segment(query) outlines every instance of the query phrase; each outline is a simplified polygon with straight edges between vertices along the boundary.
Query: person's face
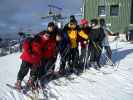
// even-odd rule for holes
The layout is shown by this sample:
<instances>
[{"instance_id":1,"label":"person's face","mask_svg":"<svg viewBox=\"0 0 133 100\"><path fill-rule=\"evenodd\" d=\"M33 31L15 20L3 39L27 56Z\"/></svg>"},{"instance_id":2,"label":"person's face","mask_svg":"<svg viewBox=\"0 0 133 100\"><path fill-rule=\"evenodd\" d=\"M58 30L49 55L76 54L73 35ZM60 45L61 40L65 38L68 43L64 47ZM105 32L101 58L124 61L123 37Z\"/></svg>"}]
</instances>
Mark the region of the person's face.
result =
<instances>
[{"instance_id":1,"label":"person's face","mask_svg":"<svg viewBox=\"0 0 133 100\"><path fill-rule=\"evenodd\" d=\"M100 23L101 26L104 26L105 24L102 20Z\"/></svg>"},{"instance_id":2,"label":"person's face","mask_svg":"<svg viewBox=\"0 0 133 100\"><path fill-rule=\"evenodd\" d=\"M53 32L54 30L53 26L49 26L48 29L49 32Z\"/></svg>"},{"instance_id":3,"label":"person's face","mask_svg":"<svg viewBox=\"0 0 133 100\"><path fill-rule=\"evenodd\" d=\"M70 22L69 27L73 29L76 28L76 24L75 23L71 23Z\"/></svg>"},{"instance_id":4,"label":"person's face","mask_svg":"<svg viewBox=\"0 0 133 100\"><path fill-rule=\"evenodd\" d=\"M88 27L88 24L83 24L85 25L80 25L81 28L85 28Z\"/></svg>"},{"instance_id":5,"label":"person's face","mask_svg":"<svg viewBox=\"0 0 133 100\"><path fill-rule=\"evenodd\" d=\"M43 35L43 37L45 40L49 40L50 35L46 33Z\"/></svg>"},{"instance_id":6,"label":"person's face","mask_svg":"<svg viewBox=\"0 0 133 100\"><path fill-rule=\"evenodd\" d=\"M85 25L84 23L84 27L88 27L88 26L87 22Z\"/></svg>"}]
</instances>

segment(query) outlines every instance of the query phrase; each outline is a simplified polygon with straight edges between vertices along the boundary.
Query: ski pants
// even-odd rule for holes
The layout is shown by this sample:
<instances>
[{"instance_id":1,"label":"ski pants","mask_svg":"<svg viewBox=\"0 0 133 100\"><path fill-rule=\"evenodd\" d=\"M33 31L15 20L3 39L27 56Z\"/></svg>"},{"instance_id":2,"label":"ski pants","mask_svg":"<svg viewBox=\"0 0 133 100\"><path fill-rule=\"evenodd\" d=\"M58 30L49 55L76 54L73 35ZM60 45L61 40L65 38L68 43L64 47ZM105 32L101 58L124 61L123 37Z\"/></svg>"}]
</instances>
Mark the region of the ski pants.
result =
<instances>
[{"instance_id":1,"label":"ski pants","mask_svg":"<svg viewBox=\"0 0 133 100\"><path fill-rule=\"evenodd\" d=\"M19 70L17 77L17 80L20 80L21 82L28 73L30 69L30 77L34 80L32 81L36 80L37 76L37 69L35 68L33 68L33 64L31 64L25 61L22 61L22 63Z\"/></svg>"},{"instance_id":2,"label":"ski pants","mask_svg":"<svg viewBox=\"0 0 133 100\"><path fill-rule=\"evenodd\" d=\"M79 69L79 53L78 48L70 48L70 50L68 56L68 63L71 71L72 70L73 71L75 69Z\"/></svg>"},{"instance_id":3,"label":"ski pants","mask_svg":"<svg viewBox=\"0 0 133 100\"><path fill-rule=\"evenodd\" d=\"M38 76L39 80L42 76L45 76L48 72L49 71L54 71L55 67L56 58L49 59L43 58L41 62L41 65L38 70Z\"/></svg>"},{"instance_id":4,"label":"ski pants","mask_svg":"<svg viewBox=\"0 0 133 100\"><path fill-rule=\"evenodd\" d=\"M102 51L102 46L100 44L96 44L96 48L93 44L90 46L90 62L96 62L100 68L100 59ZM98 48L98 46L99 46L99 47Z\"/></svg>"},{"instance_id":5,"label":"ski pants","mask_svg":"<svg viewBox=\"0 0 133 100\"><path fill-rule=\"evenodd\" d=\"M104 47L106 51L106 53L109 59L113 58L112 57L112 52L110 46L104 46Z\"/></svg>"},{"instance_id":6,"label":"ski pants","mask_svg":"<svg viewBox=\"0 0 133 100\"><path fill-rule=\"evenodd\" d=\"M58 70L63 71L65 70L66 62L68 61L69 49L70 48L66 48L62 51L60 51L61 58L60 69Z\"/></svg>"},{"instance_id":7,"label":"ski pants","mask_svg":"<svg viewBox=\"0 0 133 100\"><path fill-rule=\"evenodd\" d=\"M86 56L89 54L87 52L86 50L87 49L82 47L81 50L81 55L79 57L80 61L80 65L83 69L85 62L85 60L87 60ZM87 55L85 54L87 53Z\"/></svg>"}]
</instances>

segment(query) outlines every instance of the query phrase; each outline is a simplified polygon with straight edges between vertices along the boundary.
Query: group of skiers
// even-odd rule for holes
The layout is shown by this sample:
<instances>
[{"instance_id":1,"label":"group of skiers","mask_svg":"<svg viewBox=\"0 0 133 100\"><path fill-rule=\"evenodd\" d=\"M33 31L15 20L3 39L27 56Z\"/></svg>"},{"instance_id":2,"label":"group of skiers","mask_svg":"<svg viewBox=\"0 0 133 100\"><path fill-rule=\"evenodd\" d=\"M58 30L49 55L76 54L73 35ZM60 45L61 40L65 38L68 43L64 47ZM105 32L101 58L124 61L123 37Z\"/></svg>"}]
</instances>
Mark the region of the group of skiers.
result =
<instances>
[{"instance_id":1,"label":"group of skiers","mask_svg":"<svg viewBox=\"0 0 133 100\"><path fill-rule=\"evenodd\" d=\"M41 78L49 73L54 73L55 69L55 63L57 59L58 54L60 54L60 67L58 73L58 74L63 75L67 73L71 74L73 73L78 75L78 74L83 72L84 68L88 68L93 67L97 69L101 68L100 61L100 57L104 46L107 51L107 55L111 60L111 50L108 42L107 33L111 34L110 35L116 36L119 34L114 34L106 28L105 21L104 19L99 19L101 20L95 19L91 20L90 22L86 19L81 19L80 21L80 25L78 25L78 23L75 17L76 16L71 15L69 21L64 27L63 29L59 29L55 23L53 22L49 22L46 30L39 33L33 37L31 38L26 38L23 43L23 48L21 57L22 63L20 67L20 69L17 76L17 80L16 85L15 83L17 89L21 89L21 83L30 70L30 75L29 79L27 83L30 86L34 86L34 82L41 79ZM81 47L81 49L78 48Z\"/></svg>"}]
</instances>

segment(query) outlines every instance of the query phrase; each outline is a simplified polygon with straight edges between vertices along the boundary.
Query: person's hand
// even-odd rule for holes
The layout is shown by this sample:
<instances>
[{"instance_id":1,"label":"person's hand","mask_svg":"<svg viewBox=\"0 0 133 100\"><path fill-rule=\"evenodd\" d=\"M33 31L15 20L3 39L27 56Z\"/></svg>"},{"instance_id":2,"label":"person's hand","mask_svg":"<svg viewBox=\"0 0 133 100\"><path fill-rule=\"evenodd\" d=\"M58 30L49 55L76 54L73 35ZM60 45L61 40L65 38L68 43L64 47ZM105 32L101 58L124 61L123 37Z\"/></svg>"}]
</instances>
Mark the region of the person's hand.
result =
<instances>
[{"instance_id":1,"label":"person's hand","mask_svg":"<svg viewBox=\"0 0 133 100\"><path fill-rule=\"evenodd\" d=\"M61 36L57 35L56 37L56 41L61 41Z\"/></svg>"},{"instance_id":2,"label":"person's hand","mask_svg":"<svg viewBox=\"0 0 133 100\"><path fill-rule=\"evenodd\" d=\"M119 33L114 33L113 36L119 36Z\"/></svg>"},{"instance_id":3,"label":"person's hand","mask_svg":"<svg viewBox=\"0 0 133 100\"><path fill-rule=\"evenodd\" d=\"M87 41L82 42L85 44L87 44Z\"/></svg>"},{"instance_id":4,"label":"person's hand","mask_svg":"<svg viewBox=\"0 0 133 100\"><path fill-rule=\"evenodd\" d=\"M119 36L119 33L116 33L116 36Z\"/></svg>"},{"instance_id":5,"label":"person's hand","mask_svg":"<svg viewBox=\"0 0 133 100\"><path fill-rule=\"evenodd\" d=\"M87 42L88 43L91 41L88 39Z\"/></svg>"},{"instance_id":6,"label":"person's hand","mask_svg":"<svg viewBox=\"0 0 133 100\"><path fill-rule=\"evenodd\" d=\"M87 40L86 40L82 43L87 44L91 41Z\"/></svg>"}]
</instances>

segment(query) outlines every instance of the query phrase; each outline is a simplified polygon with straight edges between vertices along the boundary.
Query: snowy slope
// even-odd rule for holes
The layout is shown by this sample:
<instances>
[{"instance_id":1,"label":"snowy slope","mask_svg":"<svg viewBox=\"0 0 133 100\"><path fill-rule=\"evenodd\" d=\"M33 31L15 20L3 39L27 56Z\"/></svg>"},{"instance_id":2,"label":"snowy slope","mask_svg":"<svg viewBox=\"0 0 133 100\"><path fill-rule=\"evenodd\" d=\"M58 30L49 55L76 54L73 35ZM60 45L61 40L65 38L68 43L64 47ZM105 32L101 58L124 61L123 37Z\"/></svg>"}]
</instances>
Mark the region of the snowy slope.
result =
<instances>
[{"instance_id":1,"label":"snowy slope","mask_svg":"<svg viewBox=\"0 0 133 100\"><path fill-rule=\"evenodd\" d=\"M113 69L109 66L106 68L101 69L107 72L105 75L102 71L98 72L94 70L90 70L85 72L80 76L79 77L75 76L75 79L70 81L64 78L62 78L57 81L55 80L49 83L48 85L51 97L50 96L49 100L133 100L133 44L127 42L115 41L116 42L111 42L111 44L113 51L113 61L117 64L119 64L118 69L117 71L113 71ZM17 91L12 90L5 85L7 83L13 84L16 80L16 76L19 69L20 63L19 57L20 55L21 54L17 53L15 54L14 54L3 57L0 58L0 68L1 66L0 75L0 100L25 100L23 99L28 100L19 93L15 92ZM57 84L59 80L60 86L55 84L56 82Z\"/></svg>"}]
</instances>

